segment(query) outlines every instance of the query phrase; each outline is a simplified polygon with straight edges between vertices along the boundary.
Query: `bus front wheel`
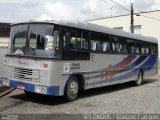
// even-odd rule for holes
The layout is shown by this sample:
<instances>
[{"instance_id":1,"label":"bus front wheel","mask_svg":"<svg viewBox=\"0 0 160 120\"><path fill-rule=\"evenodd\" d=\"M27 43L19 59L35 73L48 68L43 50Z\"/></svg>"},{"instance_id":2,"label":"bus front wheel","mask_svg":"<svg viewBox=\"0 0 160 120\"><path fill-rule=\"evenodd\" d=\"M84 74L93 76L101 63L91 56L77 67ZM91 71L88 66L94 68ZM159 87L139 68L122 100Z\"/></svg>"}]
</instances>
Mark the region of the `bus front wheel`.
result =
<instances>
[{"instance_id":1,"label":"bus front wheel","mask_svg":"<svg viewBox=\"0 0 160 120\"><path fill-rule=\"evenodd\" d=\"M65 90L65 99L70 102L76 100L78 95L79 87L78 81L77 77L71 77L68 82Z\"/></svg>"},{"instance_id":2,"label":"bus front wheel","mask_svg":"<svg viewBox=\"0 0 160 120\"><path fill-rule=\"evenodd\" d=\"M135 82L136 85L139 86L143 84L143 72L140 70L137 75L137 78Z\"/></svg>"}]
</instances>

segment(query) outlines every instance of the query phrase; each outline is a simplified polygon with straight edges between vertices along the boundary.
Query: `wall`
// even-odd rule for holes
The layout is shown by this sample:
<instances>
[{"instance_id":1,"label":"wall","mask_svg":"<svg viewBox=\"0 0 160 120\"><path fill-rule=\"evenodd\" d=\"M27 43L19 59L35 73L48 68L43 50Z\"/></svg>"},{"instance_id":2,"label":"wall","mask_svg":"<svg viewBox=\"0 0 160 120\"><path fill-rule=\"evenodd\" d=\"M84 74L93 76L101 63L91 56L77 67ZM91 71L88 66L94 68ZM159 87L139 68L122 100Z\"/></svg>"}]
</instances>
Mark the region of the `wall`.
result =
<instances>
[{"instance_id":1,"label":"wall","mask_svg":"<svg viewBox=\"0 0 160 120\"><path fill-rule=\"evenodd\" d=\"M4 61L3 63L5 53L7 52L8 42L9 38L5 37L0 37L0 88L1 86L1 76L2 78L5 73L3 72L6 71L5 68L4 63L3 65Z\"/></svg>"}]
</instances>

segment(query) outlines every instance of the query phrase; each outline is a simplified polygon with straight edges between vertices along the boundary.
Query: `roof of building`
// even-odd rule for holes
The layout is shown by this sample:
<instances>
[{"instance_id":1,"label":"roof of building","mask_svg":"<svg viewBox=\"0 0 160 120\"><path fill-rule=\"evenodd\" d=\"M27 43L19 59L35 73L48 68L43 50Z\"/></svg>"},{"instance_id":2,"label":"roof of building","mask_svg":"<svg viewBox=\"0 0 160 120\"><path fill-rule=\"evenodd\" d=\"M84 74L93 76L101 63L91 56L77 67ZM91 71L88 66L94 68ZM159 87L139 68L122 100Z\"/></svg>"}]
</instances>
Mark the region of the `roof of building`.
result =
<instances>
[{"instance_id":1,"label":"roof of building","mask_svg":"<svg viewBox=\"0 0 160 120\"><path fill-rule=\"evenodd\" d=\"M28 23L45 23L56 24L64 26L72 27L82 29L93 31L98 32L109 34L113 35L120 36L133 39L138 39L144 41L148 41L156 43L158 43L158 40L155 38L151 37L147 37L139 35L134 34L127 32L116 30L111 28L98 25L86 22L82 22L68 21L26 21L28 22L15 23L11 25L14 25Z\"/></svg>"},{"instance_id":2,"label":"roof of building","mask_svg":"<svg viewBox=\"0 0 160 120\"><path fill-rule=\"evenodd\" d=\"M10 31L10 23L1 23L0 21L0 37L9 37Z\"/></svg>"}]
</instances>

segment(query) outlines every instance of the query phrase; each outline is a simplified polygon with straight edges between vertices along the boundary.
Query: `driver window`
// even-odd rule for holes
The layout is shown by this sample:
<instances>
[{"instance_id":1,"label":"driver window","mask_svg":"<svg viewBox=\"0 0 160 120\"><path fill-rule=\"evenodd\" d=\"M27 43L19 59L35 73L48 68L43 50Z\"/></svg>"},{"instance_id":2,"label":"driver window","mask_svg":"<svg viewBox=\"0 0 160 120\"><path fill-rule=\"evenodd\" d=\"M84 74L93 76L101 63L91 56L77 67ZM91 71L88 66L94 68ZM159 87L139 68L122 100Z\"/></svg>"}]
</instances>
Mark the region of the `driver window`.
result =
<instances>
[{"instance_id":1,"label":"driver window","mask_svg":"<svg viewBox=\"0 0 160 120\"><path fill-rule=\"evenodd\" d=\"M66 32L65 36L64 37L64 48L67 49L72 50L76 49L76 32Z\"/></svg>"},{"instance_id":2,"label":"driver window","mask_svg":"<svg viewBox=\"0 0 160 120\"><path fill-rule=\"evenodd\" d=\"M78 30L63 30L63 46L65 50L72 50L83 51L87 51L89 46L88 43L88 41L89 37L88 39L88 34L89 33Z\"/></svg>"}]
</instances>

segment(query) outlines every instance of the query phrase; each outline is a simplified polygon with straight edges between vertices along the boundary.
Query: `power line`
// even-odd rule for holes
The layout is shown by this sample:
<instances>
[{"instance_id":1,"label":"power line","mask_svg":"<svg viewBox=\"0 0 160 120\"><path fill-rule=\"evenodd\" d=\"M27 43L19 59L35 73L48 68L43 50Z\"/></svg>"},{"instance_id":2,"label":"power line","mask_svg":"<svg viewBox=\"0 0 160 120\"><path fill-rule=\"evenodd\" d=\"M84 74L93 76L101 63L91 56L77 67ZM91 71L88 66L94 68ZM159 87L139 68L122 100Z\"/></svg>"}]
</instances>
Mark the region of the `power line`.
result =
<instances>
[{"instance_id":1,"label":"power line","mask_svg":"<svg viewBox=\"0 0 160 120\"><path fill-rule=\"evenodd\" d=\"M137 16L142 16L153 20L160 21L160 19L158 19L151 17L140 14L134 14Z\"/></svg>"},{"instance_id":2,"label":"power line","mask_svg":"<svg viewBox=\"0 0 160 120\"><path fill-rule=\"evenodd\" d=\"M151 14L153 16L160 17L159 15L154 15L156 14L148 13Z\"/></svg>"},{"instance_id":3,"label":"power line","mask_svg":"<svg viewBox=\"0 0 160 120\"><path fill-rule=\"evenodd\" d=\"M123 1L125 0L119 0L128 7L129 5L125 2Z\"/></svg>"},{"instance_id":4,"label":"power line","mask_svg":"<svg viewBox=\"0 0 160 120\"><path fill-rule=\"evenodd\" d=\"M112 2L116 4L122 8L130 12L132 11L130 10L118 3L112 0L109 0Z\"/></svg>"},{"instance_id":5,"label":"power line","mask_svg":"<svg viewBox=\"0 0 160 120\"><path fill-rule=\"evenodd\" d=\"M110 6L112 7L108 7L106 5L106 8L111 9L113 7L116 7L112 5L103 0L100 0L106 3Z\"/></svg>"},{"instance_id":6,"label":"power line","mask_svg":"<svg viewBox=\"0 0 160 120\"><path fill-rule=\"evenodd\" d=\"M134 13L134 15L139 16L146 17L146 18L158 21L160 21L160 19L155 18L143 15L141 14L144 12L140 11L142 13ZM122 5L112 0L110 0L110 1L124 9L130 12L132 11L128 9ZM109 3L104 0L100 0L102 1L108 4L109 4ZM110 4L113 8L114 7L117 7L119 9L117 6L114 6ZM158 15L154 15L157 16L158 16ZM139 10L138 9L138 11L139 11ZM150 12L150 14L151 14L151 13ZM153 15L153 14L152 13L152 15ZM159 17L160 17L160 16L159 16Z\"/></svg>"},{"instance_id":7,"label":"power line","mask_svg":"<svg viewBox=\"0 0 160 120\"><path fill-rule=\"evenodd\" d=\"M160 21L160 19L155 19L157 18L149 17L144 15L133 13L138 16L139 16L139 15L147 18L155 20ZM109 1L111 1L125 9L130 12L132 11L128 9L123 6L112 0Z\"/></svg>"},{"instance_id":8,"label":"power line","mask_svg":"<svg viewBox=\"0 0 160 120\"><path fill-rule=\"evenodd\" d=\"M125 1L127 3L129 2L126 0L122 0Z\"/></svg>"},{"instance_id":9,"label":"power line","mask_svg":"<svg viewBox=\"0 0 160 120\"><path fill-rule=\"evenodd\" d=\"M111 7L115 7L119 9L117 6L115 6L108 2L104 0L100 0L104 2L105 2L105 3L110 5Z\"/></svg>"},{"instance_id":10,"label":"power line","mask_svg":"<svg viewBox=\"0 0 160 120\"><path fill-rule=\"evenodd\" d=\"M155 14L149 12L141 11L137 9L134 9L137 11L141 13L147 13L153 16L160 17L159 15L155 15Z\"/></svg>"},{"instance_id":11,"label":"power line","mask_svg":"<svg viewBox=\"0 0 160 120\"><path fill-rule=\"evenodd\" d=\"M136 16L141 16L154 20L160 21L160 19L155 18L144 15L141 15L146 12L141 11L136 9L136 11L139 11L141 13L135 13ZM153 14L148 12L148 14L150 14L157 17L160 17L160 16Z\"/></svg>"}]
</instances>

